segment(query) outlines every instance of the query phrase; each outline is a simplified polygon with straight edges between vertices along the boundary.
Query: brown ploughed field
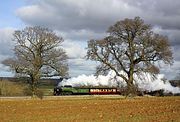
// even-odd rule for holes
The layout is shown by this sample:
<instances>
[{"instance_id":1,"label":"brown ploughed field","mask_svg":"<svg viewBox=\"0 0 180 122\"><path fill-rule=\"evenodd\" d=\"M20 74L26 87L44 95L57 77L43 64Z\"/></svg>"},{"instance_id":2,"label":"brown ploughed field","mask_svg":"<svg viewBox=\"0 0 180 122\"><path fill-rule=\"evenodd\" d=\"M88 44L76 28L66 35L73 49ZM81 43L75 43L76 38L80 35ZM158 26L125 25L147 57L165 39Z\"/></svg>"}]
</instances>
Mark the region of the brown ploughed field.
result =
<instances>
[{"instance_id":1,"label":"brown ploughed field","mask_svg":"<svg viewBox=\"0 0 180 122\"><path fill-rule=\"evenodd\" d=\"M180 96L168 97L143 97L129 98L125 99L124 97L114 96L65 96L61 97L47 97L42 100L38 99L22 98L0 98L0 121L3 122L85 122L128 122L172 122L170 121L176 122L180 122Z\"/></svg>"}]
</instances>

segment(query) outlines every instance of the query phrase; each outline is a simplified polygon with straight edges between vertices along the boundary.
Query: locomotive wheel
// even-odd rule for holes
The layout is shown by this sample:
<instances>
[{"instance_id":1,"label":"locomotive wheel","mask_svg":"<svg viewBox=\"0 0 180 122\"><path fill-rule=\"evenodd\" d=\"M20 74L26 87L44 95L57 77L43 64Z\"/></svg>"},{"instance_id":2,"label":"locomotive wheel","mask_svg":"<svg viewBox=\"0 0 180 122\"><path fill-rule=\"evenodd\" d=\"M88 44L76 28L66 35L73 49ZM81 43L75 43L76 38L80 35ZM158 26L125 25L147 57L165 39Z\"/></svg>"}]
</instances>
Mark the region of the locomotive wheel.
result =
<instances>
[{"instance_id":1,"label":"locomotive wheel","mask_svg":"<svg viewBox=\"0 0 180 122\"><path fill-rule=\"evenodd\" d=\"M72 95L74 93L70 92L62 92L61 95Z\"/></svg>"},{"instance_id":2,"label":"locomotive wheel","mask_svg":"<svg viewBox=\"0 0 180 122\"><path fill-rule=\"evenodd\" d=\"M72 92L66 92L66 95L72 95Z\"/></svg>"}]
</instances>

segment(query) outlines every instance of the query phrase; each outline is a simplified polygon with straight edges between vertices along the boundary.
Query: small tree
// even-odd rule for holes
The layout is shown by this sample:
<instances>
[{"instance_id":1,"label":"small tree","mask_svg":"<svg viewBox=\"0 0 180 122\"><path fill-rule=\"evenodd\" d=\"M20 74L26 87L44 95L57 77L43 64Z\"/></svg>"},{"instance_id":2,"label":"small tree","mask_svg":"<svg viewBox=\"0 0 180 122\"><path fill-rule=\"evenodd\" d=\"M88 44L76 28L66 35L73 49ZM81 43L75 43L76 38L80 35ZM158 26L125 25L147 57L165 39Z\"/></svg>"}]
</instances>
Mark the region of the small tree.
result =
<instances>
[{"instance_id":1,"label":"small tree","mask_svg":"<svg viewBox=\"0 0 180 122\"><path fill-rule=\"evenodd\" d=\"M101 73L105 73L110 70L111 70L115 71L116 75L122 78L127 84L128 94L133 93L135 93L135 87L133 83L134 77L133 79L134 74L138 74L144 72L151 72L149 73L155 74L159 73L159 68L155 66L155 62L160 61L165 62L163 63L171 64L172 62L172 54L168 40L168 38L164 36L157 34L155 34L152 30L151 25L145 24L143 20L138 17L133 18L135 19L127 19L120 21L119 21L112 26L108 29L108 36L103 39L99 40L97 40L91 39L93 40L88 41L88 46L87 57L88 59L100 62L100 64L97 68L97 74ZM122 73L121 75L120 71L124 71L123 75Z\"/></svg>"},{"instance_id":2,"label":"small tree","mask_svg":"<svg viewBox=\"0 0 180 122\"><path fill-rule=\"evenodd\" d=\"M31 81L31 86L32 94L34 97L36 90L37 86L36 86L38 81L41 77L62 76L68 75L67 55L66 54L64 50L60 47L60 45L63 41L63 37L58 37L53 31L47 28L44 28L37 26L33 27L27 27L24 29L15 31L13 37L14 35L13 41L15 41L15 49L14 47L15 56L14 58L10 58L3 61L2 63L10 67L12 71L15 71L16 75L24 76L28 76L29 77Z\"/></svg>"}]
</instances>

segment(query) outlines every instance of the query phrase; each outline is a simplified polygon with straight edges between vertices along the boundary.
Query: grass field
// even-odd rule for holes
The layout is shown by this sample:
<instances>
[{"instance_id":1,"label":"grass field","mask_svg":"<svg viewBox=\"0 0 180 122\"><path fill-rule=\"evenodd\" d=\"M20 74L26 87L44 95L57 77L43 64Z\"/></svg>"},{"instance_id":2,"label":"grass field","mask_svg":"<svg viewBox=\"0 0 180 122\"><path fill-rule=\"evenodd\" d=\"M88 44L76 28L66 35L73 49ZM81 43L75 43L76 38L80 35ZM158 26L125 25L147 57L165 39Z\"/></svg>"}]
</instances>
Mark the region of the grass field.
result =
<instances>
[{"instance_id":1,"label":"grass field","mask_svg":"<svg viewBox=\"0 0 180 122\"><path fill-rule=\"evenodd\" d=\"M30 93L29 84L28 85L25 81L23 82L24 81L8 80L0 80L0 97L7 96L7 97L10 96L25 96L30 95L26 93ZM46 96L52 96L53 94L53 90L55 86L55 83L53 82L47 81L49 80L45 81L47 80L43 81L44 80L40 81L39 80L38 86L38 90L42 91L43 95Z\"/></svg>"},{"instance_id":2,"label":"grass field","mask_svg":"<svg viewBox=\"0 0 180 122\"><path fill-rule=\"evenodd\" d=\"M171 121L176 122L180 122L180 97L143 97L131 98L125 99L124 97L114 96L73 96L74 97L68 96L62 97L46 97L42 100L38 99L29 99L31 98L26 99L22 98L4 99L0 98L0 121L5 122L28 122L32 121L39 122L73 122L81 122L85 121L94 122L127 122L125 121L134 122L169 122Z\"/></svg>"}]
</instances>

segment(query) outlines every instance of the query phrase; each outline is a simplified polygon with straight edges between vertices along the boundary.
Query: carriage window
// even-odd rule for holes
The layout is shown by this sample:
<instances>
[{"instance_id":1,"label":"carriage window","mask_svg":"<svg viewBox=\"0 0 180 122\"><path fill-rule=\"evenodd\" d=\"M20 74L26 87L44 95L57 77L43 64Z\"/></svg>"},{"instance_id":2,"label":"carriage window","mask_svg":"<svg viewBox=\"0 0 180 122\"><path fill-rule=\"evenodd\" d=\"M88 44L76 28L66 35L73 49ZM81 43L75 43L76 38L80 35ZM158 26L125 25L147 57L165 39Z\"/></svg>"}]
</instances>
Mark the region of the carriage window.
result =
<instances>
[{"instance_id":1,"label":"carriage window","mask_svg":"<svg viewBox=\"0 0 180 122\"><path fill-rule=\"evenodd\" d=\"M116 89L113 89L113 92L116 92Z\"/></svg>"}]
</instances>

